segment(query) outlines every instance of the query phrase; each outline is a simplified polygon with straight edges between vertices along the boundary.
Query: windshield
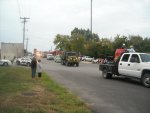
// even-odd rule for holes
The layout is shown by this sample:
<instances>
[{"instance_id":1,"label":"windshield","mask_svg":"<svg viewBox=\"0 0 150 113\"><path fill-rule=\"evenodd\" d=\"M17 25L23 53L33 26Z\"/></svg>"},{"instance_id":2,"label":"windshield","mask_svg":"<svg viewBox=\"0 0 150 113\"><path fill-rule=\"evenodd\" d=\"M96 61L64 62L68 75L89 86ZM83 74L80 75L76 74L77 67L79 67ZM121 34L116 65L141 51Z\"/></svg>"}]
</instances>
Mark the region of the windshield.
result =
<instances>
[{"instance_id":1,"label":"windshield","mask_svg":"<svg viewBox=\"0 0 150 113\"><path fill-rule=\"evenodd\" d=\"M150 54L140 54L142 62L150 62Z\"/></svg>"}]
</instances>

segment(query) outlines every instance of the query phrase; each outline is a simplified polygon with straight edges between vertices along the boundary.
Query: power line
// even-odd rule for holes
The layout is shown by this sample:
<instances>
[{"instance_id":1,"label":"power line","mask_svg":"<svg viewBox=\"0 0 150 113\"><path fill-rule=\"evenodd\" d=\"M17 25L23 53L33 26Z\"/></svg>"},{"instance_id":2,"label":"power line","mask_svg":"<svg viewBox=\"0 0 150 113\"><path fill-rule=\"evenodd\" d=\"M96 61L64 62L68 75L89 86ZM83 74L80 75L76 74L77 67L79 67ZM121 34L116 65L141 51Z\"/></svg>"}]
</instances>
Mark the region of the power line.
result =
<instances>
[{"instance_id":1,"label":"power line","mask_svg":"<svg viewBox=\"0 0 150 113\"><path fill-rule=\"evenodd\" d=\"M23 25L23 57L24 55L24 46L25 34L25 25L27 21L27 19L31 19L26 17L25 17L21 17L19 18L24 20L22 21Z\"/></svg>"}]
</instances>

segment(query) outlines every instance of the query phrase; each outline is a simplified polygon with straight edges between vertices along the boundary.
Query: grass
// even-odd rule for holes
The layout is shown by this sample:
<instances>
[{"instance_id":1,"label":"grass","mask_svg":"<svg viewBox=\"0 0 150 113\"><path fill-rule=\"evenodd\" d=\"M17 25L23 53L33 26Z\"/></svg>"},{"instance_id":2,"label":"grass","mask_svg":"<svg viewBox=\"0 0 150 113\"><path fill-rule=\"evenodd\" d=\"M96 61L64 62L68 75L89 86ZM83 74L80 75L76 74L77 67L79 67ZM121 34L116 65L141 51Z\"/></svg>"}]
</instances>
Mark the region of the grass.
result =
<instances>
[{"instance_id":1,"label":"grass","mask_svg":"<svg viewBox=\"0 0 150 113\"><path fill-rule=\"evenodd\" d=\"M0 67L0 113L91 113L91 111L79 98L75 96L64 88L60 86L55 82L45 73L44 72L41 79L35 78L37 79L32 79L31 76L31 72L30 68L20 67Z\"/></svg>"}]
</instances>

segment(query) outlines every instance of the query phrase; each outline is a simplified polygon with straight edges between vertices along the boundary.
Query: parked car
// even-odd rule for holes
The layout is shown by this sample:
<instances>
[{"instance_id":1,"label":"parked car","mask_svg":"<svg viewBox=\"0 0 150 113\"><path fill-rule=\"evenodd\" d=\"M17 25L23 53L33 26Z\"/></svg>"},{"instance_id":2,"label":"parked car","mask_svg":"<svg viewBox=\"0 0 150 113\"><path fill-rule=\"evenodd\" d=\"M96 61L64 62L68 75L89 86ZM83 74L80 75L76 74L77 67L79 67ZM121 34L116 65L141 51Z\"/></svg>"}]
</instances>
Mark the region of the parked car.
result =
<instances>
[{"instance_id":1,"label":"parked car","mask_svg":"<svg viewBox=\"0 0 150 113\"><path fill-rule=\"evenodd\" d=\"M30 66L31 64L31 58L27 57L23 57L21 58L17 58L16 63L17 65L21 65Z\"/></svg>"},{"instance_id":2,"label":"parked car","mask_svg":"<svg viewBox=\"0 0 150 113\"><path fill-rule=\"evenodd\" d=\"M92 58L89 56L84 56L83 58L82 56L82 61L87 61L92 62L93 58Z\"/></svg>"},{"instance_id":3,"label":"parked car","mask_svg":"<svg viewBox=\"0 0 150 113\"><path fill-rule=\"evenodd\" d=\"M93 59L92 61L93 65L95 63L99 63L100 61L100 59Z\"/></svg>"},{"instance_id":4,"label":"parked car","mask_svg":"<svg viewBox=\"0 0 150 113\"><path fill-rule=\"evenodd\" d=\"M86 56L85 61L92 62L93 58L89 56Z\"/></svg>"},{"instance_id":5,"label":"parked car","mask_svg":"<svg viewBox=\"0 0 150 113\"><path fill-rule=\"evenodd\" d=\"M53 54L47 54L47 60L54 60L54 58Z\"/></svg>"},{"instance_id":6,"label":"parked car","mask_svg":"<svg viewBox=\"0 0 150 113\"><path fill-rule=\"evenodd\" d=\"M60 55L58 55L54 57L54 61L57 63L61 63L61 59Z\"/></svg>"},{"instance_id":7,"label":"parked car","mask_svg":"<svg viewBox=\"0 0 150 113\"><path fill-rule=\"evenodd\" d=\"M10 60L1 59L0 61L0 65L3 66L8 66L12 64Z\"/></svg>"}]
</instances>

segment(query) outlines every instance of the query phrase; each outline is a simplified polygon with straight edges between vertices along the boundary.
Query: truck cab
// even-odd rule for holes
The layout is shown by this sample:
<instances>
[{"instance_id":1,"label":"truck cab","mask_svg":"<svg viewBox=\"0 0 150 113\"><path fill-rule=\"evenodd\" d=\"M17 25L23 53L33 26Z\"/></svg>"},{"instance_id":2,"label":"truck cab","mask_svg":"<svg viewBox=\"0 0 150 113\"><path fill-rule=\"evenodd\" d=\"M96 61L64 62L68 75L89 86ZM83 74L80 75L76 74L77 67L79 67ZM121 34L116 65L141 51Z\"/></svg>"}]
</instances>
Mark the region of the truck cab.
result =
<instances>
[{"instance_id":1,"label":"truck cab","mask_svg":"<svg viewBox=\"0 0 150 113\"><path fill-rule=\"evenodd\" d=\"M142 67L142 64L140 56L139 55L141 54L135 53L126 53L123 55L122 56L119 62L118 69L119 74L130 76L136 77L140 78L141 76L141 72L140 71Z\"/></svg>"}]
</instances>

